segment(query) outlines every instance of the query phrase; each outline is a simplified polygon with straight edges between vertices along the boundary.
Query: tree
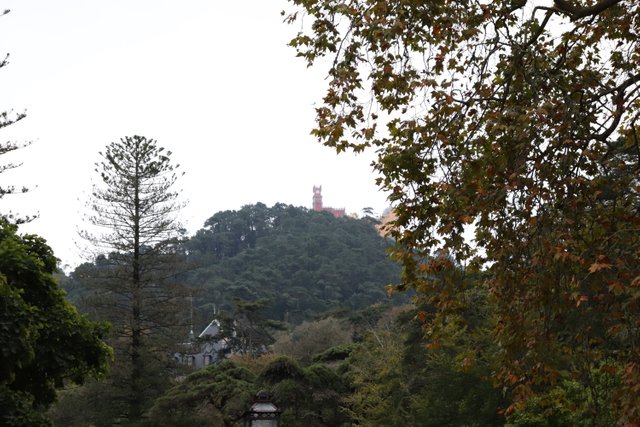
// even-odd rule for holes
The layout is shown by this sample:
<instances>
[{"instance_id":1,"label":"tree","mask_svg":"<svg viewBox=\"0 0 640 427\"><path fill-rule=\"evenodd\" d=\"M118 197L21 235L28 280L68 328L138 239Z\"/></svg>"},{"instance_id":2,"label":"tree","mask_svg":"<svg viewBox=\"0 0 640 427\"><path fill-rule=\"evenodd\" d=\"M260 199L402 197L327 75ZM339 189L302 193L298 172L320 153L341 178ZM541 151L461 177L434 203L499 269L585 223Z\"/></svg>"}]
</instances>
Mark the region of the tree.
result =
<instances>
[{"instance_id":1,"label":"tree","mask_svg":"<svg viewBox=\"0 0 640 427\"><path fill-rule=\"evenodd\" d=\"M295 360L285 357L275 357L271 355L263 355L257 358L251 357L235 357L190 374L156 401L151 411L151 421L159 425L189 425L193 424L231 427L241 425L243 416L258 390L267 390L276 406L282 411L281 424L292 426L340 426L347 425L348 418L339 410L342 398L348 391L348 387L344 380L330 368L322 365L315 365L305 368L300 367Z\"/></svg>"},{"instance_id":2,"label":"tree","mask_svg":"<svg viewBox=\"0 0 640 427\"><path fill-rule=\"evenodd\" d=\"M640 210L638 173L640 169L640 42L640 3L628 0L556 0L547 4L524 0L471 1L359 0L338 1L290 0L299 8L286 17L292 23L305 15L303 29L290 43L310 65L326 54L332 56L327 94L317 111L316 137L336 151L377 149L378 185L388 192L397 216L393 233L399 245L394 255L405 265L403 288L414 287L435 310L425 321L430 331L446 326L447 314L456 302L452 283L433 280L431 274L455 260L476 269L487 266L491 275L484 284L492 298L497 319L494 337L500 345L503 368L493 375L523 401L561 379L580 382L588 388L593 369L616 373L620 384L609 403L620 410L618 423L638 423L640 410L635 399L640 382L640 262ZM466 230L474 230L475 242L464 239Z\"/></svg>"},{"instance_id":3,"label":"tree","mask_svg":"<svg viewBox=\"0 0 640 427\"><path fill-rule=\"evenodd\" d=\"M313 361L315 356L332 347L349 344L352 342L352 329L346 320L339 320L333 317L323 319L312 322L304 321L290 331L284 331L277 334L276 339L272 346L272 350L276 353L294 358L303 366L309 365Z\"/></svg>"},{"instance_id":4,"label":"tree","mask_svg":"<svg viewBox=\"0 0 640 427\"><path fill-rule=\"evenodd\" d=\"M286 327L279 321L271 320L266 318L263 312L269 304L269 300L265 299L257 299L252 301L237 299L234 301L235 309L231 316L220 315L221 329L219 335L213 339L223 339L227 344L224 352L240 355L245 355L256 357L267 352L268 348L275 340L273 336L273 331L282 330Z\"/></svg>"},{"instance_id":5,"label":"tree","mask_svg":"<svg viewBox=\"0 0 640 427\"><path fill-rule=\"evenodd\" d=\"M352 391L345 401L345 407L352 421L361 425L411 425L412 420L407 405L410 400L410 392L401 374L402 368L403 338L401 332L393 329L393 320L387 315L380 319L366 331L362 333L360 345L354 349L350 355L347 375Z\"/></svg>"},{"instance_id":6,"label":"tree","mask_svg":"<svg viewBox=\"0 0 640 427\"><path fill-rule=\"evenodd\" d=\"M18 236L16 227L3 219L0 223L0 345L3 349L0 355L0 424L4 426L49 425L42 412L56 399L56 391L70 382L80 384L87 378L100 376L106 371L111 352L103 340L107 332L105 324L91 322L77 313L74 307L66 301L64 293L54 278L57 260L43 239L34 235Z\"/></svg>"},{"instance_id":7,"label":"tree","mask_svg":"<svg viewBox=\"0 0 640 427\"><path fill-rule=\"evenodd\" d=\"M16 113L12 110L0 112L0 129L10 126L20 121L26 117L26 113L22 112ZM23 143L17 143L10 141L0 143L0 155L4 155L26 146L31 142ZM28 188L24 187L18 188L12 185L2 185L0 188L0 199L7 195L27 192ZM15 223L22 223L27 222L34 218L29 216L21 217L9 212L1 215ZM20 166L19 162L0 164L0 174ZM8 65L9 61L9 55L7 54L4 59L0 60L0 69ZM0 11L0 18L10 12L9 10Z\"/></svg>"},{"instance_id":8,"label":"tree","mask_svg":"<svg viewBox=\"0 0 640 427\"><path fill-rule=\"evenodd\" d=\"M257 389L255 383L256 375L248 369L227 360L189 375L185 380L169 390L155 402L151 410L151 420L158 425L177 425L234 426L239 424L245 411L249 408L251 400Z\"/></svg>"},{"instance_id":9,"label":"tree","mask_svg":"<svg viewBox=\"0 0 640 427\"><path fill-rule=\"evenodd\" d=\"M178 342L170 329L179 326L177 319L185 299L172 279L177 274L175 261L180 257L178 239L182 231L174 215L182 205L177 201L179 194L174 189L177 167L170 162L171 153L156 145L157 141L134 135L108 145L95 169L101 180L101 185L95 185L89 206L93 213L89 218L90 223L99 229L98 233L82 232L84 236L100 250L109 255L96 258L95 266L86 273L89 286L93 289L92 304L97 313L114 324L117 369L112 377L113 384L126 384L127 390L122 390L121 397L126 405L125 416L131 423L142 418L146 403L162 391L163 385L152 382L167 377L157 372L166 368L169 346Z\"/></svg>"},{"instance_id":10,"label":"tree","mask_svg":"<svg viewBox=\"0 0 640 427\"><path fill-rule=\"evenodd\" d=\"M362 339L349 356L345 371L352 390L346 401L346 408L352 420L360 425L391 426L401 425L422 426L465 426L480 425L485 426L504 425L504 420L498 413L499 407L505 407L498 390L494 389L486 374L492 370L493 348L482 342L487 333L485 314L480 314L486 307L481 298L475 298L476 289L471 289L453 321L448 328L448 339L436 348L425 336L420 319L428 308L411 306L395 307L380 313L378 321L364 329L361 334ZM470 330L458 329L464 317L469 318Z\"/></svg>"},{"instance_id":11,"label":"tree","mask_svg":"<svg viewBox=\"0 0 640 427\"><path fill-rule=\"evenodd\" d=\"M331 368L321 364L316 364L306 367L301 367L296 360L283 356L276 358L263 369L259 378L263 386L270 390L272 399L282 412L280 417L282 424L293 427L306 426L312 427L329 426L342 426L349 425L349 419L341 409L343 400L348 391L348 383L336 372Z\"/></svg>"}]
</instances>

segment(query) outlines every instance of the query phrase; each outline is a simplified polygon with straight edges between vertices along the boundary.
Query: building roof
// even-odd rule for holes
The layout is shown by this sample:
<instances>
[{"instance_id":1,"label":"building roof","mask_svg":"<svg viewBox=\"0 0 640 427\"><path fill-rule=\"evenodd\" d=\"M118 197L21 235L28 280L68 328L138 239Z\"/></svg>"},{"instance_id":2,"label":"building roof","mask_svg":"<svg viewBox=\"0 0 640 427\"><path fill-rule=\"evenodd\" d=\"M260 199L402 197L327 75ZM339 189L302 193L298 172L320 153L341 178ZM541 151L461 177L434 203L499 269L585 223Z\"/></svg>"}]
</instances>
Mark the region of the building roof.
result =
<instances>
[{"instance_id":1,"label":"building roof","mask_svg":"<svg viewBox=\"0 0 640 427\"><path fill-rule=\"evenodd\" d=\"M197 338L204 338L208 336L212 337L216 336L219 332L220 330L220 326L219 322L215 319L209 323L209 324L200 334Z\"/></svg>"}]
</instances>

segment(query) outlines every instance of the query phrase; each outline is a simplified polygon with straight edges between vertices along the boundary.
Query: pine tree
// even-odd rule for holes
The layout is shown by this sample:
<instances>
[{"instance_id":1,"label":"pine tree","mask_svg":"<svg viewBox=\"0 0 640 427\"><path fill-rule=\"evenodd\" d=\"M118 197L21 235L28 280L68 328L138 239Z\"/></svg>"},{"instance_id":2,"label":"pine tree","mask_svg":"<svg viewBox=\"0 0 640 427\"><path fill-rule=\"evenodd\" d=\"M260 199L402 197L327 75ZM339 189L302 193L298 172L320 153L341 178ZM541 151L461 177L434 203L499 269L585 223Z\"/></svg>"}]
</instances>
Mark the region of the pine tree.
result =
<instances>
[{"instance_id":1,"label":"pine tree","mask_svg":"<svg viewBox=\"0 0 640 427\"><path fill-rule=\"evenodd\" d=\"M87 231L81 233L102 255L96 258L96 263L87 273L92 293L88 304L99 317L112 322L114 333L113 341L118 369L113 370L112 383L125 389L120 396L122 409L131 423L143 417L146 403L162 391L162 384L149 384L162 376L157 373L168 365L169 344L175 342L171 330L177 326L176 321L184 298L174 279L177 273L176 263L180 256L178 241L182 232L176 214L183 204L179 202L179 192L175 190L178 166L170 162L171 153L158 146L155 140L140 136L124 137L118 142L110 143L101 155L102 161L96 164L96 171L100 178L100 185L94 185L91 199L88 205L92 212L87 221L96 228L95 234Z\"/></svg>"}]
</instances>

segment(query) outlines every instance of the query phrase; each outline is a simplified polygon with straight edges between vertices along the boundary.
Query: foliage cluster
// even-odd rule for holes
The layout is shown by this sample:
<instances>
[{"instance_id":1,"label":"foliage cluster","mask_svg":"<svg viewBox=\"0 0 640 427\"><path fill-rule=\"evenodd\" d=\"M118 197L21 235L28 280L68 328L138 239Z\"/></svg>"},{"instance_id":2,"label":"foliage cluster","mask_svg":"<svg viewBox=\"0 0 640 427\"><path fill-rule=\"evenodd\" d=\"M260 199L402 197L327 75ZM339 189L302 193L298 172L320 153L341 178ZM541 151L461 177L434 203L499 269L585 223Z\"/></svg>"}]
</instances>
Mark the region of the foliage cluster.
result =
<instances>
[{"instance_id":1,"label":"foliage cluster","mask_svg":"<svg viewBox=\"0 0 640 427\"><path fill-rule=\"evenodd\" d=\"M325 212L317 212L278 203L269 208L260 202L234 211L218 212L205 222L204 228L199 231L185 244L191 263L202 266L183 279L195 288L201 288L201 294L196 294L195 307L208 311L203 314L210 317L216 307L232 311L234 299L252 300L265 298L271 301L265 315L271 319L297 323L327 310L340 308L357 309L386 300L385 285L399 281L399 267L385 256L390 243L378 235L376 230L368 219L341 218L337 219Z\"/></svg>"},{"instance_id":2,"label":"foliage cluster","mask_svg":"<svg viewBox=\"0 0 640 427\"><path fill-rule=\"evenodd\" d=\"M282 412L281 425L359 425L386 426L501 425L505 422L498 412L509 400L493 387L487 376L493 361L489 347L477 348L480 338L471 341L459 330L457 339L438 349L426 349L418 308L409 305L384 309L369 309L341 321L333 318L304 322L294 328L290 335L281 335L273 346L275 352L255 358L237 358L192 374L157 401L152 412L157 420L169 417L189 417L197 413L200 419L227 419L230 427L249 403L250 392L266 389ZM486 311L471 307L471 300L483 304L483 298L470 298L470 305L464 312L471 317L476 316L477 337L488 336ZM337 327L347 331L325 342L321 338L336 332ZM228 396L246 396L243 404L230 400ZM243 372L242 377L228 378L232 372ZM360 338L352 342L356 327ZM473 362L469 361L473 352L479 352ZM289 356L279 356L277 351L285 351Z\"/></svg>"},{"instance_id":3,"label":"foliage cluster","mask_svg":"<svg viewBox=\"0 0 640 427\"><path fill-rule=\"evenodd\" d=\"M156 401L151 418L157 422L169 419L176 423L192 420L206 424L236 426L256 390L267 390L275 404L282 410L281 425L300 425L427 426L528 426L583 425L609 426L615 424L615 408L607 407L608 396L617 386L613 375L602 375L594 368L594 387L586 387L579 381L558 382L549 392L528 400L527 405L506 413L514 397L507 388L496 387L490 375L501 363L491 333L492 316L487 296L477 287L469 286L457 311L456 319L448 325L448 338L436 346L430 345L424 334L422 319L430 307L409 305L382 309L366 309L349 319L351 332L360 329L355 342L345 336L344 342L327 349L317 344L317 336L300 332L313 330L320 336L335 329L336 319L301 323L291 332L299 338L294 341L284 334L273 349L286 348L293 357L272 353L254 357L236 357L188 376ZM442 275L460 275L460 271L447 271ZM316 353L309 358L307 349L316 348ZM466 281L475 282L479 277L466 277Z\"/></svg>"},{"instance_id":4,"label":"foliage cluster","mask_svg":"<svg viewBox=\"0 0 640 427\"><path fill-rule=\"evenodd\" d=\"M344 393L348 385L332 370L320 364L302 368L295 360L285 357L271 358L267 357L267 362L256 372L255 367L260 365L252 364L253 371L243 365L243 359L228 360L187 376L184 381L168 391L164 396L157 400L151 411L151 421L163 425L168 422L183 426L186 422L195 422L201 425L222 426L228 427L242 425L242 418L258 390L267 387L272 391L272 400L279 402L279 408L282 412L281 419L282 425L294 426L340 426L347 422L338 405L340 393Z\"/></svg>"},{"instance_id":5,"label":"foliage cluster","mask_svg":"<svg viewBox=\"0 0 640 427\"><path fill-rule=\"evenodd\" d=\"M103 340L107 332L107 325L92 322L80 315L69 302L53 277L57 260L43 239L34 235L18 235L16 226L1 219L0 224L0 342L2 349L0 356L0 424L7 426L48 425L44 412L56 399L56 391L70 382L81 384L89 377L101 375L106 371L111 352Z\"/></svg>"},{"instance_id":6,"label":"foliage cluster","mask_svg":"<svg viewBox=\"0 0 640 427\"><path fill-rule=\"evenodd\" d=\"M225 344L221 356L226 357L232 354L239 355L246 355L254 357L268 352L269 348L275 341L274 332L286 330L286 323L267 318L265 311L269 308L269 300L263 298L251 301L238 299L234 300L234 309L231 313L223 312L217 314L216 319L220 324L220 329L218 335L205 339L216 341L223 340Z\"/></svg>"},{"instance_id":7,"label":"foliage cluster","mask_svg":"<svg viewBox=\"0 0 640 427\"><path fill-rule=\"evenodd\" d=\"M306 321L297 326L291 331L280 333L271 349L276 353L286 355L295 359L304 365L310 364L315 356L325 351L351 342L352 338L352 329L346 320L340 320L333 317L329 317L314 322ZM325 359L330 358L332 354L324 354Z\"/></svg>"},{"instance_id":8,"label":"foliage cluster","mask_svg":"<svg viewBox=\"0 0 640 427\"><path fill-rule=\"evenodd\" d=\"M380 187L389 193L397 215L394 234L399 246L394 254L404 266L404 288L415 288L431 309L424 321L433 346L444 336L462 293L455 289L456 281L434 280L434 274L455 260L477 270L487 267L486 287L496 319L491 332L502 364L491 376L517 396L508 413L550 394L558 383L578 383L581 388L594 388L593 371L616 376L617 391L608 394L608 408L615 408L617 424L640 423L637 391L640 384L640 262L640 124L640 3L632 0L556 0L550 4L529 0L462 1L368 0L290 0L295 9L285 20L302 24L291 44L310 66L326 55L331 56L327 93L317 111L317 139L338 151L376 149ZM467 231L474 233L474 242L466 238Z\"/></svg>"}]
</instances>

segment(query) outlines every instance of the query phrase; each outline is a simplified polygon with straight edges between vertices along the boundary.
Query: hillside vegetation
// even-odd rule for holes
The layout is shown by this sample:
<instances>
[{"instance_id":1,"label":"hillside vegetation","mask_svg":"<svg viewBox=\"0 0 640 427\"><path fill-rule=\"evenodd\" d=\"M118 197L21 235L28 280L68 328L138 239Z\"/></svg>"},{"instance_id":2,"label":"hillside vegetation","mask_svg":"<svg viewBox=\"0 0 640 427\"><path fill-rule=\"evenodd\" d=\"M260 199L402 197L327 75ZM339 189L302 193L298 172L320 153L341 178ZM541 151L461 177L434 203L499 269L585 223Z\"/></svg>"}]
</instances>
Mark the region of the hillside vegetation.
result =
<instances>
[{"instance_id":1,"label":"hillside vegetation","mask_svg":"<svg viewBox=\"0 0 640 427\"><path fill-rule=\"evenodd\" d=\"M185 266L179 280L193 296L193 303L196 331L205 326L216 312L234 312L236 300L250 301L265 300L263 315L269 319L296 323L313 318L324 312L360 309L375 303L390 301L384 286L399 282L400 268L387 256L387 249L391 243L379 235L375 227L376 220L372 218L334 218L331 214L283 204L275 204L272 208L258 202L235 211L222 211L211 216L195 234L183 242ZM81 305L89 285L83 283L83 277L90 276L89 271L109 264L109 257L100 257L96 262L80 265L63 284L73 302ZM185 327L189 316L189 310L184 310Z\"/></svg>"},{"instance_id":2,"label":"hillside vegetation","mask_svg":"<svg viewBox=\"0 0 640 427\"><path fill-rule=\"evenodd\" d=\"M188 282L196 292L195 305L204 316L213 314L214 306L227 311L232 309L234 299L253 300L266 298L270 303L264 314L271 319L297 323L329 310L364 308L370 304L387 300L385 285L399 281L399 267L387 257L386 250L390 243L378 235L372 219L335 218L329 214L281 204L277 204L270 208L261 203L244 206L241 210L219 212L206 221L204 227L186 243L189 260L199 268L186 275Z\"/></svg>"}]
</instances>

